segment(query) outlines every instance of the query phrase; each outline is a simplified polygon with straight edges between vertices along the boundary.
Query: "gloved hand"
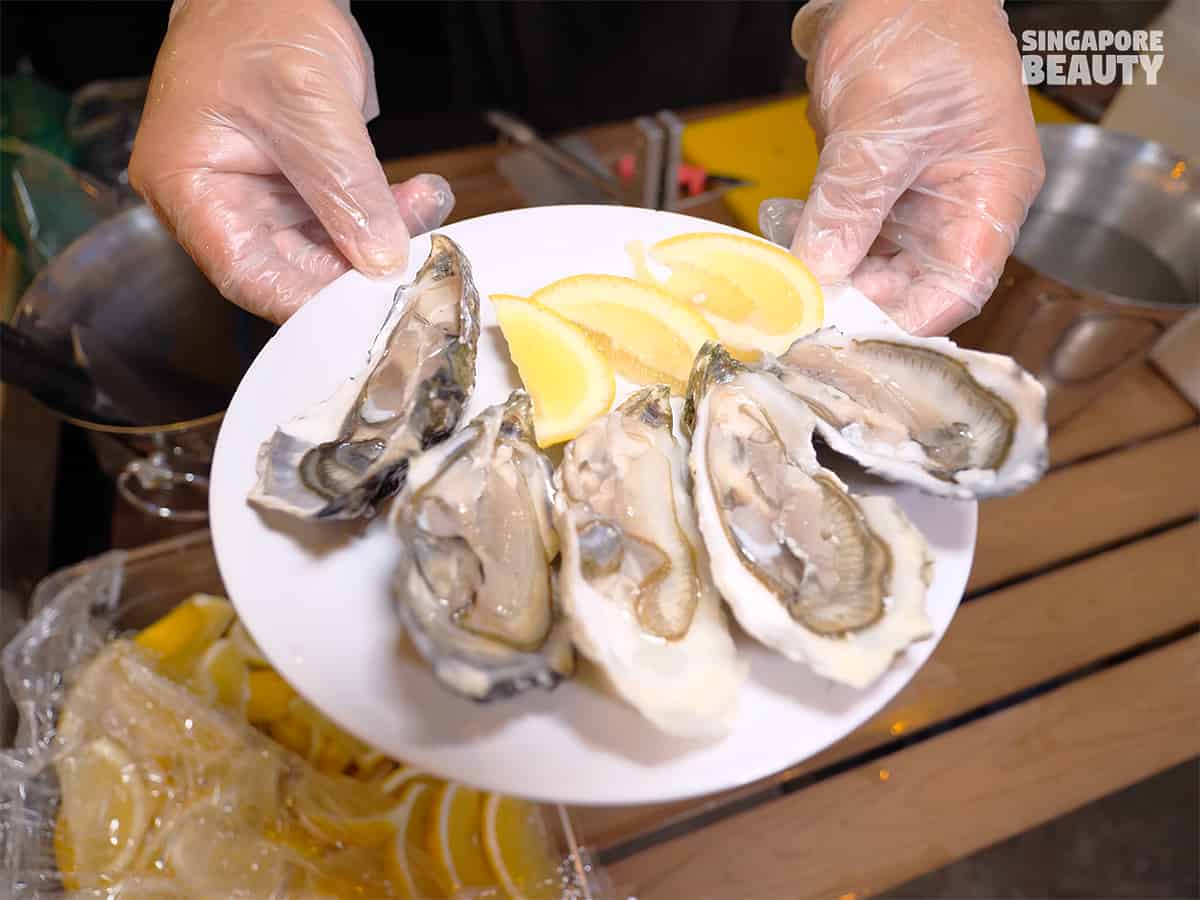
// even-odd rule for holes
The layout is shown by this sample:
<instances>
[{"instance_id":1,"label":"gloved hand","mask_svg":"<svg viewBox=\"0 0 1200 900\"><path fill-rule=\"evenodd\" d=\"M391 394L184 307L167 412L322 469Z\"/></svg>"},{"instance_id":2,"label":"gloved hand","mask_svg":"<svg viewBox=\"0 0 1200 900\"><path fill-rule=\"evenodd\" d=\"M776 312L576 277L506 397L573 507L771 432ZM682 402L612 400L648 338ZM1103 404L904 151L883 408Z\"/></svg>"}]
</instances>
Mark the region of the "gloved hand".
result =
<instances>
[{"instance_id":1,"label":"gloved hand","mask_svg":"<svg viewBox=\"0 0 1200 900\"><path fill-rule=\"evenodd\" d=\"M225 297L261 316L281 323L315 292L352 266L368 276L381 276L407 265L409 236L439 226L455 200L445 179L423 174L390 188L364 125L377 112L370 53L346 7L329 0L176 0L156 64L130 164L130 181Z\"/></svg>"},{"instance_id":2,"label":"gloved hand","mask_svg":"<svg viewBox=\"0 0 1200 900\"><path fill-rule=\"evenodd\" d=\"M806 64L811 95L807 113L820 145L819 167L806 204L768 199L760 210L760 222L778 238L794 225L794 235L785 241L824 284L848 279L908 331L920 335L943 334L977 313L994 289L1030 206L1044 180L1044 166L1015 42L999 0L810 0L793 21L793 42Z\"/></svg>"}]
</instances>

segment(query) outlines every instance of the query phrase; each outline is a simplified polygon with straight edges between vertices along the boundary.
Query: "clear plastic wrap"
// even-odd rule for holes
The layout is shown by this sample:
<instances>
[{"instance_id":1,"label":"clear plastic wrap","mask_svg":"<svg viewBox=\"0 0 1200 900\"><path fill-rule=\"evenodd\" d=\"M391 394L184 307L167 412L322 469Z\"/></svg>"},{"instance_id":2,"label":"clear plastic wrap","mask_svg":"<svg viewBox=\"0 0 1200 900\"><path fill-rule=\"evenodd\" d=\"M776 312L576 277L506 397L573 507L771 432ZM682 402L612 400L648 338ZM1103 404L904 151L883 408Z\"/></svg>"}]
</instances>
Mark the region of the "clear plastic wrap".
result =
<instances>
[{"instance_id":1,"label":"clear plastic wrap","mask_svg":"<svg viewBox=\"0 0 1200 900\"><path fill-rule=\"evenodd\" d=\"M253 726L244 707L236 714L183 678L166 676L170 667L130 636L197 595L220 594L221 586L207 533L203 532L133 551L110 553L45 579L34 595L30 620L2 652L0 664L20 721L14 747L0 751L0 895L18 900L68 897L404 897L425 882L432 895L499 899L510 894L498 887L474 887L464 867L457 894L444 881L445 870L427 856L438 851L412 836L433 832L401 824L399 833L375 830L405 804L373 809L383 777L356 781L328 757L292 751L270 729ZM529 806L558 866L554 876L520 891L533 896L599 899L609 893L606 882L575 842L569 815L562 806ZM424 817L436 816L434 798L449 798L447 783L365 753L383 763L382 774L417 786L395 790L397 799L425 797ZM453 785L484 813L492 802L494 833L502 834L498 798ZM470 852L447 851L463 867L471 865ZM400 876L387 850L408 862ZM108 833L85 830L97 821L108 823ZM479 861L482 824L472 852ZM87 860L98 858L107 865L88 867ZM397 881L410 876L408 894ZM216 627L232 635L228 620Z\"/></svg>"}]
</instances>

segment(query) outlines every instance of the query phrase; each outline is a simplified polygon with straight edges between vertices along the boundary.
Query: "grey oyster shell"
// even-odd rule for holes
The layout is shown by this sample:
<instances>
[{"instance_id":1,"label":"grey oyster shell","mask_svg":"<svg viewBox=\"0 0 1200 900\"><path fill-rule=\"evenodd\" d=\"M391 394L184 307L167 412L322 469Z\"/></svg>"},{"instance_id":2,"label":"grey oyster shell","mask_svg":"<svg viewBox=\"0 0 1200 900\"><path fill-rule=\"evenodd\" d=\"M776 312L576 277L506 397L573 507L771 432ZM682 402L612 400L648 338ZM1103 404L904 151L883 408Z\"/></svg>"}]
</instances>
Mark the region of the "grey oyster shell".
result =
<instances>
[{"instance_id":1,"label":"grey oyster shell","mask_svg":"<svg viewBox=\"0 0 1200 900\"><path fill-rule=\"evenodd\" d=\"M691 374L685 406L685 425L691 439L690 463L699 528L709 555L714 581L742 628L757 641L835 681L860 688L877 680L906 646L933 634L925 603L933 562L924 538L891 497L853 495L836 474L820 466L814 448L815 414L770 375L734 360L722 347L710 341L700 350Z\"/></svg>"},{"instance_id":2,"label":"grey oyster shell","mask_svg":"<svg viewBox=\"0 0 1200 900\"><path fill-rule=\"evenodd\" d=\"M278 428L258 452L258 480L248 499L259 508L279 511L305 520L350 519L371 515L377 503L395 493L403 485L409 458L449 437L458 424L474 388L479 322L479 298L468 261L454 240L435 233L430 253L410 285L401 286L370 350L366 366L331 397Z\"/></svg>"},{"instance_id":3,"label":"grey oyster shell","mask_svg":"<svg viewBox=\"0 0 1200 900\"><path fill-rule=\"evenodd\" d=\"M573 673L575 660L568 630L559 608L555 567L559 544L554 526L555 498L550 461L536 446L530 397L523 391L514 391L506 403L489 407L445 442L412 460L406 486L389 515L400 551L392 586L399 617L416 650L428 661L437 680L456 693L480 702L507 697L535 687L550 688Z\"/></svg>"},{"instance_id":4,"label":"grey oyster shell","mask_svg":"<svg viewBox=\"0 0 1200 900\"><path fill-rule=\"evenodd\" d=\"M778 358L765 357L761 365L814 410L818 435L833 451L853 459L871 473L892 481L911 484L928 493L959 499L983 498L1014 493L1038 481L1048 467L1045 387L1008 356L960 348L946 337L918 337L893 333L857 334L850 338L829 326L796 341Z\"/></svg>"},{"instance_id":5,"label":"grey oyster shell","mask_svg":"<svg viewBox=\"0 0 1200 900\"><path fill-rule=\"evenodd\" d=\"M612 412L592 423L566 446L554 480L559 490L559 531L562 547L560 583L575 646L603 672L617 694L664 733L686 738L713 738L729 733L736 715L738 693L749 667L738 653L711 576L688 486L687 445L675 437L668 385L662 384L636 390Z\"/></svg>"}]
</instances>

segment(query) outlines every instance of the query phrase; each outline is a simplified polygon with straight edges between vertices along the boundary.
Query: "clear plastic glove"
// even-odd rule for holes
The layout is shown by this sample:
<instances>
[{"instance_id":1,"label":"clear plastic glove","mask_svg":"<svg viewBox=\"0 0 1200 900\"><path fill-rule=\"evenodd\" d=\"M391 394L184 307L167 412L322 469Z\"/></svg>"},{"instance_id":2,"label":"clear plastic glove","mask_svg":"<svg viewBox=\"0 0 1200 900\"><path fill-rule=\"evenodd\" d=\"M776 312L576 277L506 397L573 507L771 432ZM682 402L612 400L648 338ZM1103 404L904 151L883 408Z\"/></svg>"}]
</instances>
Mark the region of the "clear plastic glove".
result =
<instances>
[{"instance_id":1,"label":"clear plastic glove","mask_svg":"<svg viewBox=\"0 0 1200 900\"><path fill-rule=\"evenodd\" d=\"M372 60L354 20L333 0L176 0L156 64L130 164L131 182L224 296L264 318L282 322L320 288L352 267L375 278L404 267L411 235L439 226L455 202L447 181L436 175L422 175L389 187L364 123L376 112Z\"/></svg>"},{"instance_id":2,"label":"clear plastic glove","mask_svg":"<svg viewBox=\"0 0 1200 900\"><path fill-rule=\"evenodd\" d=\"M849 280L910 333L942 335L977 313L993 291L1031 204L1043 182L1044 166L1016 46L999 0L811 0L795 18L792 41L806 61L811 95L807 113L821 147L818 169L807 203L778 199L764 201L759 220L768 236L790 247L824 284Z\"/></svg>"}]
</instances>

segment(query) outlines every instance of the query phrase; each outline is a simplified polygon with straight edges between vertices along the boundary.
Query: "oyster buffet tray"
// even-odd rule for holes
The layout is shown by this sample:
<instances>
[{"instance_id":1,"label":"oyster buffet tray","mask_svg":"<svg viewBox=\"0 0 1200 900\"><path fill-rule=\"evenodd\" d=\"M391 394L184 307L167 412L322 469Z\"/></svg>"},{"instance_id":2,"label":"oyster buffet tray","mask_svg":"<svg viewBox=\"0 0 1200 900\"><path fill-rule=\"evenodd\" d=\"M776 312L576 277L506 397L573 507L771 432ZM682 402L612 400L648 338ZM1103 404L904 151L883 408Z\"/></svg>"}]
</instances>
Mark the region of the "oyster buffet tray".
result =
<instances>
[{"instance_id":1,"label":"oyster buffet tray","mask_svg":"<svg viewBox=\"0 0 1200 900\"><path fill-rule=\"evenodd\" d=\"M75 670L94 656L111 637L145 628L192 594L225 594L207 529L127 551L114 551L62 570L43 579L32 598L29 621L2 652L4 676L19 716L19 727L13 748L0 748L0 896L17 900L49 900L68 896L55 863L54 832L60 792L53 770L56 719ZM605 900L612 895L604 872L592 864L587 850L579 845L570 811L560 804L542 804L538 807L544 827L560 857L561 900ZM488 889L462 895L483 900L505 896Z\"/></svg>"}]
</instances>

